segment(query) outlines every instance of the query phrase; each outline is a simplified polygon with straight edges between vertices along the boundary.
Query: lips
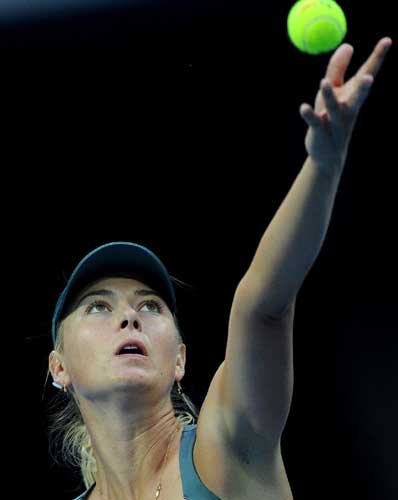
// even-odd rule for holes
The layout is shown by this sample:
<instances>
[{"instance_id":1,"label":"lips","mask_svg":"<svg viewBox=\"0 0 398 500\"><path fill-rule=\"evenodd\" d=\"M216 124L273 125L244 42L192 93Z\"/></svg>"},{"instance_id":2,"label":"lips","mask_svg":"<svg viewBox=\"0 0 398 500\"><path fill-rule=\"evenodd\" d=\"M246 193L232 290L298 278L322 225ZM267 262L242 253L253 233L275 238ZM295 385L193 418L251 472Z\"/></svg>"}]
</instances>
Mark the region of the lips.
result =
<instances>
[{"instance_id":1,"label":"lips","mask_svg":"<svg viewBox=\"0 0 398 500\"><path fill-rule=\"evenodd\" d=\"M129 346L133 346L138 348L140 352L132 353L129 354L132 355L137 355L148 356L148 352L146 347L144 343L141 340L137 339L130 338L125 340L121 343L120 343L115 352L115 355L120 355L122 349Z\"/></svg>"}]
</instances>

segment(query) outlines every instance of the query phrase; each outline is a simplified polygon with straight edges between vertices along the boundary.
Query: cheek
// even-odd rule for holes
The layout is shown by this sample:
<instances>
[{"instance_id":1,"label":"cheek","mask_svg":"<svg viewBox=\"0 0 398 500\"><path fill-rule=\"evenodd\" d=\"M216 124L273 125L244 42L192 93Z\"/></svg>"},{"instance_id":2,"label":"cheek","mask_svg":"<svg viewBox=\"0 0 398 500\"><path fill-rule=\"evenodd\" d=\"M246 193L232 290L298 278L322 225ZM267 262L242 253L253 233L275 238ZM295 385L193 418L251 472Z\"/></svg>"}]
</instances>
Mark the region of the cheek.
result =
<instances>
[{"instance_id":1,"label":"cheek","mask_svg":"<svg viewBox=\"0 0 398 500\"><path fill-rule=\"evenodd\" d=\"M159 320L148 318L147 321L143 320L143 328L149 337L152 348L161 358L169 360L174 360L178 352L178 345L175 327L173 322L166 318Z\"/></svg>"},{"instance_id":2,"label":"cheek","mask_svg":"<svg viewBox=\"0 0 398 500\"><path fill-rule=\"evenodd\" d=\"M86 346L83 342L71 342L70 344L65 346L66 359L68 368L70 372L71 376L80 371L83 367L87 367L92 363L94 355L93 348L89 349L87 344Z\"/></svg>"},{"instance_id":3,"label":"cheek","mask_svg":"<svg viewBox=\"0 0 398 500\"><path fill-rule=\"evenodd\" d=\"M78 381L82 381L88 377L94 372L94 369L98 370L100 364L100 354L98 351L101 344L99 339L93 339L92 332L82 328L83 329L65 332L64 342L65 356L68 372L72 379Z\"/></svg>"},{"instance_id":4,"label":"cheek","mask_svg":"<svg viewBox=\"0 0 398 500\"><path fill-rule=\"evenodd\" d=\"M99 317L87 318L76 317L69 325L65 333L65 343L67 344L71 351L73 350L78 353L83 353L91 352L105 341L108 336L107 332L110 327L109 323L98 316Z\"/></svg>"}]
</instances>

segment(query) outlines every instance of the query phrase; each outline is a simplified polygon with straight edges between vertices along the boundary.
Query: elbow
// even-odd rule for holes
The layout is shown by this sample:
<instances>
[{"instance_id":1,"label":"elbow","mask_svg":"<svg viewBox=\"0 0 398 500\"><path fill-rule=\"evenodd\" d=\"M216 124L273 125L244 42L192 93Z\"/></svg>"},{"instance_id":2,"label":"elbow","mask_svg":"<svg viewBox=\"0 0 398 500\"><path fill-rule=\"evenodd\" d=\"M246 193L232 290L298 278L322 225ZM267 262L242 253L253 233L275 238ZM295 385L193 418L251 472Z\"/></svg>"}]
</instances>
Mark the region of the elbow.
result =
<instances>
[{"instance_id":1,"label":"elbow","mask_svg":"<svg viewBox=\"0 0 398 500\"><path fill-rule=\"evenodd\" d=\"M282 308L277 309L277 308L269 312L264 308L264 311L265 319L270 322L280 322L284 320L288 317L291 317L295 310L296 296L295 296L292 301L288 303L288 305Z\"/></svg>"},{"instance_id":2,"label":"elbow","mask_svg":"<svg viewBox=\"0 0 398 500\"><path fill-rule=\"evenodd\" d=\"M272 291L267 287L265 287L251 276L249 280L247 276L242 279L236 290L233 303L233 307L243 316L248 316L252 318L256 318L260 321L270 323L279 323L284 321L294 315L296 299L296 293L290 300L286 301L282 304L280 300L272 294Z\"/></svg>"}]
</instances>

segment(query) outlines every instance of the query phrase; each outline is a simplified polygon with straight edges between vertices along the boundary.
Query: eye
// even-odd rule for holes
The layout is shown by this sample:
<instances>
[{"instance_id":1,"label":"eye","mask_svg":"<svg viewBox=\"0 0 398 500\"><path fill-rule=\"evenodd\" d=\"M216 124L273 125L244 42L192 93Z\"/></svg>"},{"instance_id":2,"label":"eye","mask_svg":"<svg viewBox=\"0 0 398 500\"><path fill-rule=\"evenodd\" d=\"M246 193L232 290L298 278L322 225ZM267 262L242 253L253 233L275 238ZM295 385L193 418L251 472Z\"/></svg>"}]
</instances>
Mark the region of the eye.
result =
<instances>
[{"instance_id":1,"label":"eye","mask_svg":"<svg viewBox=\"0 0 398 500\"><path fill-rule=\"evenodd\" d=\"M86 313L92 313L92 312L96 313L101 312L105 312L106 310L111 311L111 308L107 303L99 301L95 301L91 303L90 303L86 309Z\"/></svg>"},{"instance_id":2,"label":"eye","mask_svg":"<svg viewBox=\"0 0 398 500\"><path fill-rule=\"evenodd\" d=\"M158 301L154 300L149 300L144 302L142 307L141 310L145 307L149 307L150 312L155 312L160 313L163 311L163 307Z\"/></svg>"}]
</instances>

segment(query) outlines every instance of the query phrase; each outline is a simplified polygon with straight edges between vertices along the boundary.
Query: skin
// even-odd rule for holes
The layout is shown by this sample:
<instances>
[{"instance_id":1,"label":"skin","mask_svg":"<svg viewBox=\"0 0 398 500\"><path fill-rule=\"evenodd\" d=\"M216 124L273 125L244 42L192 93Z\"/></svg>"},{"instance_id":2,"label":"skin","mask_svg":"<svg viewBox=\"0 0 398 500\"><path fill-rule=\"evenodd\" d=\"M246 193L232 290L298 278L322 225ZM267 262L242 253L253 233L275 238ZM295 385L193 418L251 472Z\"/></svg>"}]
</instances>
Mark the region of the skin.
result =
<instances>
[{"instance_id":1,"label":"skin","mask_svg":"<svg viewBox=\"0 0 398 500\"><path fill-rule=\"evenodd\" d=\"M176 420L170 397L174 381L181 381L185 372L186 346L179 343L172 314L163 300L154 295L142 297L133 295L136 289L149 288L143 283L136 280L124 278L106 278L93 283L78 295L76 302L89 291L101 289L111 290L116 296L89 296L64 320L64 353L52 352L49 358L50 370L55 381L72 391L77 400L91 437L98 468L96 486L89 499L101 498L112 499L121 498L142 499L144 490L151 488L153 497L162 467L165 451L176 428ZM143 360L116 357L114 353L122 340L139 337L147 347L148 357ZM169 451L168 462L178 449L178 440L175 435ZM153 299L161 303L163 309L160 313L155 305L146 302ZM89 306L96 300L102 305Z\"/></svg>"},{"instance_id":2,"label":"skin","mask_svg":"<svg viewBox=\"0 0 398 500\"><path fill-rule=\"evenodd\" d=\"M369 57L352 77L345 82L344 79L354 51L353 46L347 43L342 44L333 54L330 60L324 77L321 81L319 90L316 96L314 107L304 102L300 107L300 114L309 127L305 139L305 144L307 152L312 161L327 172L331 168L342 172L353 130L360 110L368 95L373 83L392 44L392 39L384 36L376 45Z\"/></svg>"}]
</instances>

